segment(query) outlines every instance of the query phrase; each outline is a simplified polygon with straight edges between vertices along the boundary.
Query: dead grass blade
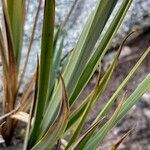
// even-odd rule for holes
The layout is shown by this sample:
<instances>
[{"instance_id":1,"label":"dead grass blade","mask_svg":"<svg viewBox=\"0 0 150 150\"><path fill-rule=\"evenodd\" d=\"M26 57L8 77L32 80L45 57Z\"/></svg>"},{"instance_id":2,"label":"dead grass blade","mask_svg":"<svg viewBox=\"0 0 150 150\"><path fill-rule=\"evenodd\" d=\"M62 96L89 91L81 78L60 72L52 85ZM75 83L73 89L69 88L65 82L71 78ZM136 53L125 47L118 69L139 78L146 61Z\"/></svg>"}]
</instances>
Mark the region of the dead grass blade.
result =
<instances>
[{"instance_id":1,"label":"dead grass blade","mask_svg":"<svg viewBox=\"0 0 150 150\"><path fill-rule=\"evenodd\" d=\"M29 114L25 112L19 111L18 112L12 115L11 118L13 118L21 121L27 123L29 123Z\"/></svg>"},{"instance_id":2,"label":"dead grass blade","mask_svg":"<svg viewBox=\"0 0 150 150\"><path fill-rule=\"evenodd\" d=\"M15 109L10 112L5 114L0 117L0 121L12 115L16 112L17 112L20 106L20 103Z\"/></svg>"},{"instance_id":3,"label":"dead grass blade","mask_svg":"<svg viewBox=\"0 0 150 150\"><path fill-rule=\"evenodd\" d=\"M35 73L30 80L28 84L27 84L23 94L20 100L20 102L21 106L19 110L25 110L22 108L25 108L24 104L28 101L29 101L30 97L34 96L33 95L33 86L35 83L36 77L36 73Z\"/></svg>"},{"instance_id":4,"label":"dead grass blade","mask_svg":"<svg viewBox=\"0 0 150 150\"><path fill-rule=\"evenodd\" d=\"M64 132L67 125L69 114L70 116L70 111L69 106L68 99L67 95L64 81L61 75L60 74L60 78L62 85L62 102L60 111L57 118L56 119L53 124L49 128L45 134L36 144L32 149L33 150L40 149L44 149L49 148L47 147L55 143L56 141L57 143L57 140L61 138L61 137Z\"/></svg>"},{"instance_id":5,"label":"dead grass blade","mask_svg":"<svg viewBox=\"0 0 150 150\"><path fill-rule=\"evenodd\" d=\"M39 0L39 4L37 10L34 23L32 32L30 41L29 46L27 52L27 54L25 62L22 73L20 79L17 89L17 91L18 91L20 87L24 77L28 62L29 58L29 56L33 42L34 37L35 33L35 31L37 24L38 19L41 6L42 0Z\"/></svg>"},{"instance_id":6,"label":"dead grass blade","mask_svg":"<svg viewBox=\"0 0 150 150\"><path fill-rule=\"evenodd\" d=\"M6 32L7 44L8 50L7 48L8 58L8 75L9 73L10 82L7 84L10 84L11 90L11 94L9 106L10 110L13 110L15 103L16 90L16 86L18 75L17 65L16 60L14 53L14 46L12 37L12 33L9 20L8 15L8 13L6 7L5 1L2 1L3 9L4 17L4 21Z\"/></svg>"},{"instance_id":7,"label":"dead grass blade","mask_svg":"<svg viewBox=\"0 0 150 150\"><path fill-rule=\"evenodd\" d=\"M118 148L124 141L131 133L132 130L131 129L126 133L122 136L122 137L117 143L112 146L111 150L118 150Z\"/></svg>"},{"instance_id":8,"label":"dead grass blade","mask_svg":"<svg viewBox=\"0 0 150 150\"><path fill-rule=\"evenodd\" d=\"M32 143L28 143L29 137L30 137L31 125L32 123L34 126L34 122L32 122L32 120L36 111L37 106L37 102L36 99L37 101L38 86L39 72L39 59L37 54L37 61L36 76L35 83L34 96L31 104L30 111L29 120L27 128L27 132L26 133L24 145L23 150L26 150L28 146L29 147L31 147L30 144Z\"/></svg>"}]
</instances>

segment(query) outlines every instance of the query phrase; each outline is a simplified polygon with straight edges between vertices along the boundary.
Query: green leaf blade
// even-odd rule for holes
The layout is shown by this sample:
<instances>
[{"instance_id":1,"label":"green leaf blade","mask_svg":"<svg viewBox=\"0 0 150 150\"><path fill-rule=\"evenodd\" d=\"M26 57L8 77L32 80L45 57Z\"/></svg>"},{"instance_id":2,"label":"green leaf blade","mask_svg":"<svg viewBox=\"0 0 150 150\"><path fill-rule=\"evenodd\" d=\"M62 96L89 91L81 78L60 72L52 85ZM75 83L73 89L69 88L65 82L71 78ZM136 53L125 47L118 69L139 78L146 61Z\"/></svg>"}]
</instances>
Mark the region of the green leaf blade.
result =
<instances>
[{"instance_id":1,"label":"green leaf blade","mask_svg":"<svg viewBox=\"0 0 150 150\"><path fill-rule=\"evenodd\" d=\"M48 94L48 89L50 82L50 71L52 66L53 56L54 51L53 50L53 39L54 31L55 13L55 1L53 0L49 0L51 1L45 1L44 16L42 34L41 52L40 61L40 65L39 82L38 95L37 100L38 98L37 110L35 118L35 122L33 128L33 130L31 136L31 145L34 145L40 133L39 133L40 131L39 130L40 124L43 118L43 115L46 102ZM37 132L38 130L39 132Z\"/></svg>"},{"instance_id":2,"label":"green leaf blade","mask_svg":"<svg viewBox=\"0 0 150 150\"><path fill-rule=\"evenodd\" d=\"M100 63L104 56L107 51L108 47L116 33L121 24L122 21L126 14L128 9L131 4L132 0L128 1L129 0L125 0L122 4L115 17L114 18L107 31L101 42L99 44L98 48L96 50L91 56L85 67L85 68L78 81L77 82L76 87L75 85L74 90L71 94L69 98L70 100L70 104L72 105L78 97L80 93L90 79L97 68L99 63Z\"/></svg>"},{"instance_id":3,"label":"green leaf blade","mask_svg":"<svg viewBox=\"0 0 150 150\"><path fill-rule=\"evenodd\" d=\"M148 74L145 79L141 82L135 90L129 97L121 106L117 112L118 113L115 113L109 121L88 141L84 148L85 149L87 150L94 147L96 148L98 145L104 138L111 129L122 119L125 115L133 106L138 100L139 102L140 97L146 92L150 89L150 74Z\"/></svg>"},{"instance_id":4,"label":"green leaf blade","mask_svg":"<svg viewBox=\"0 0 150 150\"><path fill-rule=\"evenodd\" d=\"M96 10L91 15L81 35L77 45L69 59L69 61L63 74L63 76L65 83L67 87L68 95L70 98L70 94L74 87L76 83L75 83L79 78L84 68L84 66L88 60L89 56L91 53L107 21L110 16L110 14L115 6L115 5L117 2L117 0L104 0L100 1L98 6ZM52 116L54 116L60 102L60 97L61 93L60 88L60 83L53 95L52 100L49 104L48 108L45 114L45 118L42 123L42 128L47 128L50 123L52 120ZM108 11L108 12L106 11L107 9Z\"/></svg>"},{"instance_id":5,"label":"green leaf blade","mask_svg":"<svg viewBox=\"0 0 150 150\"><path fill-rule=\"evenodd\" d=\"M23 0L7 0L7 6L10 22L12 32L14 48L14 54L15 52L16 61L19 69L19 67L21 55L22 46L23 42L24 27L25 15L25 1Z\"/></svg>"},{"instance_id":6,"label":"green leaf blade","mask_svg":"<svg viewBox=\"0 0 150 150\"><path fill-rule=\"evenodd\" d=\"M110 109L114 103L116 99L125 86L134 74L135 72L138 68L145 58L149 53L150 52L150 48L148 48L141 57L135 65L127 76L121 84L113 95L109 100L100 113L95 120L95 123L98 119L99 118L100 118L106 115L107 113Z\"/></svg>"}]
</instances>

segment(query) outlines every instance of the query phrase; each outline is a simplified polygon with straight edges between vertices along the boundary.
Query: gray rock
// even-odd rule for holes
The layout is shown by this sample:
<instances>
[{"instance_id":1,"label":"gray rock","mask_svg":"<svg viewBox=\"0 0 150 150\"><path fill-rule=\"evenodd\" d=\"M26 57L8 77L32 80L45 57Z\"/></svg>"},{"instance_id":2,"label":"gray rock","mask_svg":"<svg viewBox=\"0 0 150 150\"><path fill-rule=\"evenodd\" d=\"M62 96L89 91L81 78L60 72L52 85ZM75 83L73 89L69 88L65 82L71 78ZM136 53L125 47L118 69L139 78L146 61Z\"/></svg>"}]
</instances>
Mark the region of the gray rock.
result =
<instances>
[{"instance_id":1,"label":"gray rock","mask_svg":"<svg viewBox=\"0 0 150 150\"><path fill-rule=\"evenodd\" d=\"M133 0L133 2L123 22L116 37L113 41L112 46L114 46L120 43L123 38L131 31L136 28L141 29L148 27L149 27L150 19L150 0ZM98 1L99 0L79 0L77 5L66 27L67 33L64 50L63 49L64 54L69 51L73 48L75 44L90 13L95 7ZM29 44L30 36L32 31L32 27L34 20L35 15L38 5L38 1L35 0L30 3L26 19L25 26L25 32L23 50L22 56L21 67L20 69L22 70L25 61L27 50L27 48ZM35 69L36 59L36 54L39 53L40 41L41 34L42 20L43 5L42 3L42 8L40 14L36 31L34 42L31 53L29 61L28 70L27 69L26 79L30 78L29 77L29 74ZM65 17L69 11L74 1L75 0L56 0L56 24L59 24ZM1 3L0 5L0 23L2 19L1 10ZM118 7L122 1L123 0L119 0L119 2ZM116 11L116 9L113 14L114 15ZM111 21L111 19L110 19L108 25Z\"/></svg>"},{"instance_id":2,"label":"gray rock","mask_svg":"<svg viewBox=\"0 0 150 150\"><path fill-rule=\"evenodd\" d=\"M120 28L116 37L113 41L112 46L114 47L119 44L120 44L121 40L130 32L133 30L137 30L135 29L142 30L150 26L150 1L148 0L133 0L133 2ZM66 39L66 45L65 49L68 50L72 49L73 46L76 42L76 40L81 32L84 25L92 9L94 9L96 5L98 0L92 0L94 1L88 0L79 0L78 5L76 9L74 15L73 13L72 19L70 19L73 23L71 27L67 29L68 35ZM108 23L107 26L111 23L112 17L110 18ZM118 8L116 8L113 13L112 16L114 16L117 9ZM120 0L117 6L117 7L121 4L122 0ZM80 13L78 13L78 10L80 10ZM76 16L77 14L78 16L78 17ZM76 19L73 19L74 18Z\"/></svg>"}]
</instances>

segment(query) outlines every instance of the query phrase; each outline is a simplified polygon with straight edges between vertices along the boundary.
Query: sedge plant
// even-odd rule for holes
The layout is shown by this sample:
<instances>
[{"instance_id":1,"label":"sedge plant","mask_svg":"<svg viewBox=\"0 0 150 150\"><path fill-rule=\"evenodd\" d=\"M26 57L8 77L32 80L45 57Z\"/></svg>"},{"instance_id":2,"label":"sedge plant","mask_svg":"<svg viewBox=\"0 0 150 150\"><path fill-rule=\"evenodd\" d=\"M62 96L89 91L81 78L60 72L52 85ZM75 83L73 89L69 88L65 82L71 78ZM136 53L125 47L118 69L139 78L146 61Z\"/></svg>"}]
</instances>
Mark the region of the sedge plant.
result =
<instances>
[{"instance_id":1,"label":"sedge plant","mask_svg":"<svg viewBox=\"0 0 150 150\"><path fill-rule=\"evenodd\" d=\"M80 94L88 83L104 57L108 49L132 2L132 0L123 0L105 33L103 35L103 31L118 1L119 0L98 0L96 8L92 11L74 48L68 56L62 70L60 72L61 55L63 47L63 38L61 39L66 21L61 24L55 32L55 0L39 0L39 5L36 14L27 54L26 60L22 71L19 76L20 61L22 50L24 31L25 14L29 12L25 11L26 0L1 0L3 13L3 25L0 29L0 51L2 62L3 72L3 76L2 80L3 84L3 99L2 104L3 116L0 118L2 122L1 133L7 145L10 144L14 129L17 126L18 120L26 122L27 126L23 150L37 150L66 149L64 150L82 149L86 150L97 149L99 145L111 130L126 114L139 99L146 92L150 89L150 75L149 73L128 98L125 93L120 101L118 106L110 118L104 123L103 119L109 112L118 98L124 88L146 56L150 53L150 48L147 49L112 96L107 102L88 129L82 134L81 133L85 124L90 111L101 97L107 86L114 70L123 46L126 40L131 34L128 35L123 41L113 61L102 77L98 77L95 87L91 92L74 111L71 111ZM37 60L37 65L34 73L30 80L26 85L23 94L19 98L19 90L27 67L29 55L32 47L35 31L40 9L42 3L44 3L43 21L40 52L40 57L36 56ZM72 11L71 10L66 18L68 19ZM72 8L73 9L77 1L76 1ZM70 137L66 138L69 133ZM112 147L115 149L116 145ZM57 46L59 42L61 44Z\"/></svg>"}]
</instances>

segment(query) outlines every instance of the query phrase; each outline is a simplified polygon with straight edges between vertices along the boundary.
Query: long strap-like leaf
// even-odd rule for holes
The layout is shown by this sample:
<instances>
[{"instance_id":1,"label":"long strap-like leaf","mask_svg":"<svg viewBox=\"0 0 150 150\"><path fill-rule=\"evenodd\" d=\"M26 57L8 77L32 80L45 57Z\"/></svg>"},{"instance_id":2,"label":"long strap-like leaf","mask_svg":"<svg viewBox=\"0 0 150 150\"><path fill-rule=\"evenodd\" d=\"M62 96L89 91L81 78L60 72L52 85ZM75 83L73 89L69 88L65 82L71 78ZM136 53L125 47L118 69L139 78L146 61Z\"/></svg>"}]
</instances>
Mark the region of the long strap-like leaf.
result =
<instances>
[{"instance_id":1,"label":"long strap-like leaf","mask_svg":"<svg viewBox=\"0 0 150 150\"><path fill-rule=\"evenodd\" d=\"M116 99L125 86L131 78L137 69L143 61L148 54L149 54L150 50L150 48L148 48L141 57L135 65L127 76L121 84L113 95L109 100L102 110L97 117L94 122L97 122L98 119L106 115L107 113L110 109L114 103Z\"/></svg>"},{"instance_id":2,"label":"long strap-like leaf","mask_svg":"<svg viewBox=\"0 0 150 150\"><path fill-rule=\"evenodd\" d=\"M126 38L121 45L117 54L115 58L110 66L108 70L100 81L98 79L98 82L92 95L91 96L91 97L87 105L87 106L83 112L80 119L79 123L76 128L75 132L74 132L72 137L69 141L68 145L67 146L68 149L70 145L71 147L71 145L75 140L79 134L82 128L89 113L92 107L96 102L101 95L105 89L107 85L114 70L116 65L122 49L123 45L127 38Z\"/></svg>"},{"instance_id":3,"label":"long strap-like leaf","mask_svg":"<svg viewBox=\"0 0 150 150\"><path fill-rule=\"evenodd\" d=\"M67 87L68 95L69 97L69 95L76 83L76 82L81 74L89 57L92 52L92 50L94 47L110 15L117 1L118 0L101 0L97 6L97 8L91 15L85 26L85 27L80 37L76 47L73 52L67 65L63 75L65 83ZM52 121L52 117L55 113L58 107L60 100L61 93L60 88L60 84L59 84L50 102L47 110L44 117L42 124L42 129L46 129Z\"/></svg>"},{"instance_id":4,"label":"long strap-like leaf","mask_svg":"<svg viewBox=\"0 0 150 150\"><path fill-rule=\"evenodd\" d=\"M55 12L55 1L53 0L45 0L44 12L44 16L42 34L41 53L40 61L40 65L39 82L38 95L37 100L38 98L37 106L37 110L35 118L35 122L33 127L33 131L31 135L31 140L30 138L32 144L30 145L34 145L35 141L36 141L39 134L40 133L36 131L40 129L39 128L40 124L43 118L45 105L48 94L48 89L50 82L50 72L53 59L53 38L54 30Z\"/></svg>"},{"instance_id":5,"label":"long strap-like leaf","mask_svg":"<svg viewBox=\"0 0 150 150\"><path fill-rule=\"evenodd\" d=\"M71 93L69 98L70 104L71 105L73 104L81 92L82 90L86 85L90 79L97 68L99 63L100 63L104 56L108 48L108 47L117 31L128 9L132 1L133 0L124 0L117 13L110 25L101 41L98 46L95 52L92 53L89 60L85 66L84 70L81 75L79 79L79 80L76 81L76 86L74 86L74 89L72 93Z\"/></svg>"},{"instance_id":6,"label":"long strap-like leaf","mask_svg":"<svg viewBox=\"0 0 150 150\"><path fill-rule=\"evenodd\" d=\"M132 107L137 101L139 101L141 96L150 89L150 75L149 73L146 77L139 85L135 90L123 104L122 104L120 109L117 115L112 117L113 118L109 120L96 134L92 137L91 138L87 143L84 148L84 150L96 149L96 148L98 145L104 138L107 134L126 114Z\"/></svg>"}]
</instances>

